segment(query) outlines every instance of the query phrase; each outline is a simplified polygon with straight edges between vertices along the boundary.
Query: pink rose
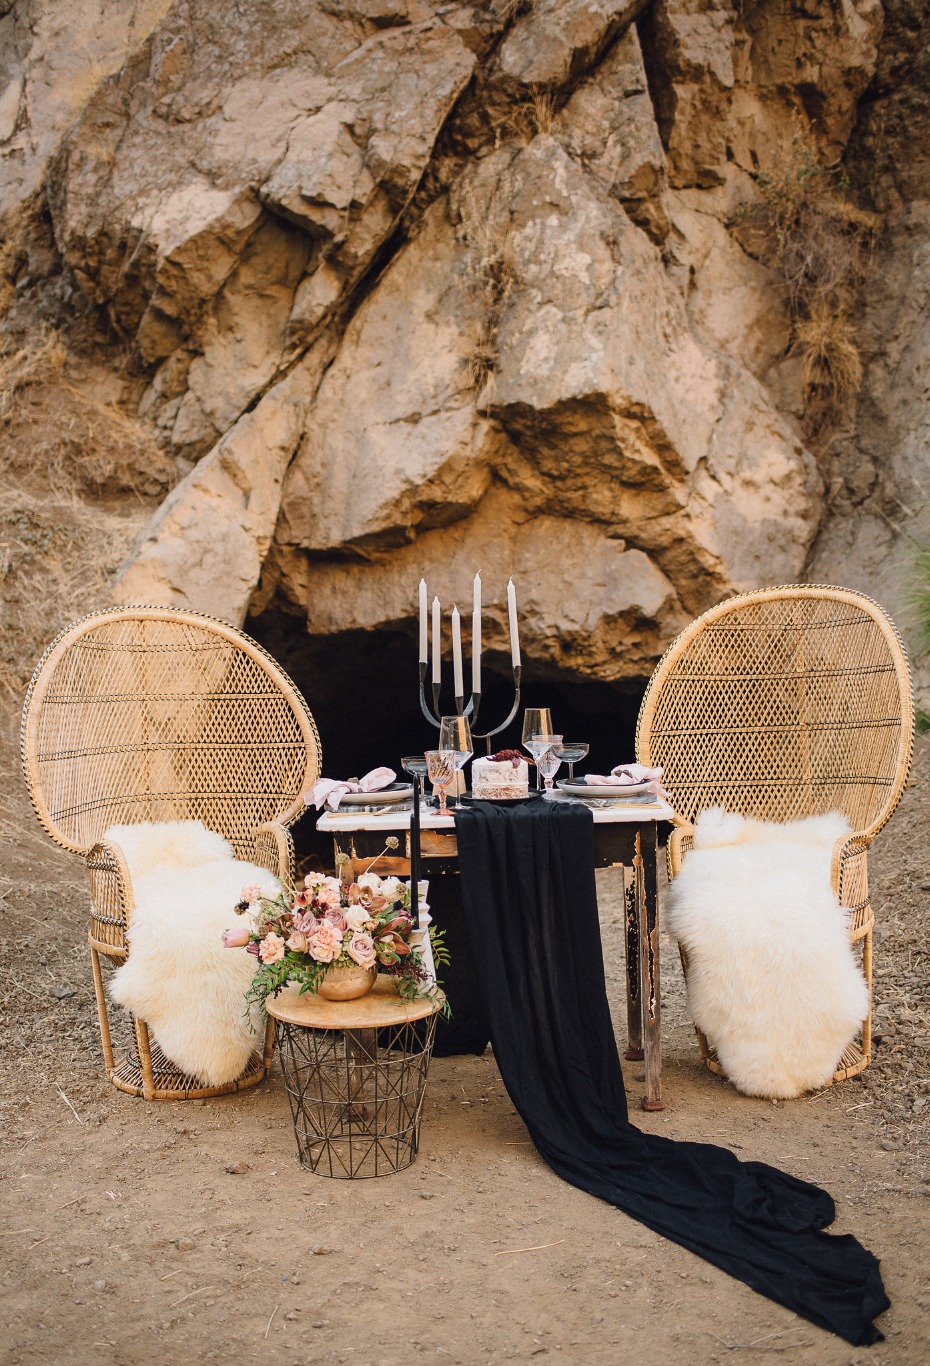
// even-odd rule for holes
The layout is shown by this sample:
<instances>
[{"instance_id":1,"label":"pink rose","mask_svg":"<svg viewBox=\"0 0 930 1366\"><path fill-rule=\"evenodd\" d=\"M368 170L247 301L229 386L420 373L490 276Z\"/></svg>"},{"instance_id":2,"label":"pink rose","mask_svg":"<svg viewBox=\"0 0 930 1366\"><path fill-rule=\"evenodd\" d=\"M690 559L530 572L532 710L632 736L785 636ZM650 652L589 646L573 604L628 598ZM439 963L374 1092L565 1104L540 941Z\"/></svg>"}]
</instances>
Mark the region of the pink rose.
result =
<instances>
[{"instance_id":1,"label":"pink rose","mask_svg":"<svg viewBox=\"0 0 930 1366\"><path fill-rule=\"evenodd\" d=\"M338 930L342 935L347 927L343 912L343 908L340 907L335 909L328 909L325 914L324 920Z\"/></svg>"},{"instance_id":2,"label":"pink rose","mask_svg":"<svg viewBox=\"0 0 930 1366\"><path fill-rule=\"evenodd\" d=\"M315 933L319 923L317 918L311 910L304 913L297 911L292 913L291 920L294 929L303 933L308 937Z\"/></svg>"},{"instance_id":3,"label":"pink rose","mask_svg":"<svg viewBox=\"0 0 930 1366\"><path fill-rule=\"evenodd\" d=\"M338 888L323 886L318 891L315 898L318 904L325 909L338 908L340 904L340 896Z\"/></svg>"},{"instance_id":4,"label":"pink rose","mask_svg":"<svg viewBox=\"0 0 930 1366\"><path fill-rule=\"evenodd\" d=\"M358 931L353 934L346 951L351 958L363 968L368 968L375 964L376 958L373 938L369 935Z\"/></svg>"},{"instance_id":5,"label":"pink rose","mask_svg":"<svg viewBox=\"0 0 930 1366\"><path fill-rule=\"evenodd\" d=\"M343 936L342 931L336 928L331 922L325 920L318 923L317 929L310 941L309 952L316 961L324 963L329 963L339 956L342 950Z\"/></svg>"},{"instance_id":6,"label":"pink rose","mask_svg":"<svg viewBox=\"0 0 930 1366\"><path fill-rule=\"evenodd\" d=\"M286 942L287 948L295 952L302 953L308 953L310 946L310 942L307 935L301 931L294 931L288 938Z\"/></svg>"},{"instance_id":7,"label":"pink rose","mask_svg":"<svg viewBox=\"0 0 930 1366\"><path fill-rule=\"evenodd\" d=\"M225 930L222 935L222 939L224 946L228 948L243 947L249 943L251 934L250 926L246 923L242 923L230 929Z\"/></svg>"},{"instance_id":8,"label":"pink rose","mask_svg":"<svg viewBox=\"0 0 930 1366\"><path fill-rule=\"evenodd\" d=\"M259 954L263 963L270 964L283 960L285 947L285 940L270 930L259 946Z\"/></svg>"},{"instance_id":9,"label":"pink rose","mask_svg":"<svg viewBox=\"0 0 930 1366\"><path fill-rule=\"evenodd\" d=\"M314 893L318 888L324 884L325 880L325 875L321 873L310 873L304 877L304 887Z\"/></svg>"}]
</instances>

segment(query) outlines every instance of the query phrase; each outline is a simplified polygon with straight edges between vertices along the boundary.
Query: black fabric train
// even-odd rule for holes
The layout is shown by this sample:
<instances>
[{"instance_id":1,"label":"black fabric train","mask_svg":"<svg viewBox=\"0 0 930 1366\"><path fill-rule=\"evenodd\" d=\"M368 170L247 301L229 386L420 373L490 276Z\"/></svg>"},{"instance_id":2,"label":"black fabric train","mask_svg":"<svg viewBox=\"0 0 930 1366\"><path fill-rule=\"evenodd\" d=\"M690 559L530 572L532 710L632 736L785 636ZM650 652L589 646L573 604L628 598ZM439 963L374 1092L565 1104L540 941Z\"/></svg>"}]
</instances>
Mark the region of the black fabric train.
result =
<instances>
[{"instance_id":1,"label":"black fabric train","mask_svg":"<svg viewBox=\"0 0 930 1366\"><path fill-rule=\"evenodd\" d=\"M483 802L455 812L464 916L487 995L484 1001L495 1055L504 1083L540 1154L559 1176L616 1207L800 1315L860 1346L882 1340L871 1320L888 1307L877 1259L851 1236L832 1236L821 1231L834 1219L835 1206L828 1192L760 1162L741 1162L726 1148L644 1134L629 1123L623 1082L606 995L594 879L594 839L591 812L580 805L540 801L507 810Z\"/></svg>"}]
</instances>

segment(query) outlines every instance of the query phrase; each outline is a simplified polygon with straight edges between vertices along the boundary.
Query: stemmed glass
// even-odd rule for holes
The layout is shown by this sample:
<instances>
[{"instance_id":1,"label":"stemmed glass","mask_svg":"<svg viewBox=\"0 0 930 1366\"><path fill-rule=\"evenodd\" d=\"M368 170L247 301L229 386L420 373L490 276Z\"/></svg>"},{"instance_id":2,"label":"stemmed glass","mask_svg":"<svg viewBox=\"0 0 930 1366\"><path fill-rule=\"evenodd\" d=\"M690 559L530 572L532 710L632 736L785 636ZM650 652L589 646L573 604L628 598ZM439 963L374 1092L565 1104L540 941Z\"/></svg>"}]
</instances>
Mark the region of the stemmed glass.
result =
<instances>
[{"instance_id":1,"label":"stemmed glass","mask_svg":"<svg viewBox=\"0 0 930 1366\"><path fill-rule=\"evenodd\" d=\"M562 761L557 752L558 747L562 741L563 736L553 735L531 737L531 743L539 742L544 748L536 752L537 768L544 778L546 791L551 792L553 788L553 779Z\"/></svg>"},{"instance_id":2,"label":"stemmed glass","mask_svg":"<svg viewBox=\"0 0 930 1366\"><path fill-rule=\"evenodd\" d=\"M455 751L450 749L427 751L424 756L427 763L427 773L430 780L438 790L440 799L439 814L443 816L448 814L446 805L447 789L454 780L456 772L455 757Z\"/></svg>"},{"instance_id":3,"label":"stemmed glass","mask_svg":"<svg viewBox=\"0 0 930 1366\"><path fill-rule=\"evenodd\" d=\"M462 715L441 717L440 728L439 747L441 751L452 750L456 756L454 760L456 772L460 771L473 755L473 743L468 719Z\"/></svg>"},{"instance_id":4,"label":"stemmed glass","mask_svg":"<svg viewBox=\"0 0 930 1366\"><path fill-rule=\"evenodd\" d=\"M572 742L563 740L561 744L553 746L555 754L561 759L568 763L570 781L574 781L574 764L584 758L589 753L589 744L584 742Z\"/></svg>"},{"instance_id":5,"label":"stemmed glass","mask_svg":"<svg viewBox=\"0 0 930 1366\"><path fill-rule=\"evenodd\" d=\"M402 769L411 776L418 776L421 780L421 794L423 790L424 782L428 775L428 768L425 756L421 754L402 757L401 762Z\"/></svg>"},{"instance_id":6,"label":"stemmed glass","mask_svg":"<svg viewBox=\"0 0 930 1366\"><path fill-rule=\"evenodd\" d=\"M552 728L551 714L549 708L527 708L524 713L522 736L522 745L531 755L535 760L536 752L532 745L532 736L551 736ZM536 771L535 789L539 791L539 775Z\"/></svg>"}]
</instances>

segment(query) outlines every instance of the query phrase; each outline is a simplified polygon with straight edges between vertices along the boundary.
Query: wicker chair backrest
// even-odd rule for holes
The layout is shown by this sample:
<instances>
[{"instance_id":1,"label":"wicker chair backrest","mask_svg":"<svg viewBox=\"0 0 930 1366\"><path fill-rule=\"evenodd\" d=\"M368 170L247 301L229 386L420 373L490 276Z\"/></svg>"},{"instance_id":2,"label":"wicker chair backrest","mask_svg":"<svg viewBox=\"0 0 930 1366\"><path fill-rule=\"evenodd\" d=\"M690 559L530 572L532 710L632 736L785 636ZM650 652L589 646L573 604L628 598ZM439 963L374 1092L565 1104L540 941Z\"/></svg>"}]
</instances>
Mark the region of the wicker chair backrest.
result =
<instances>
[{"instance_id":1,"label":"wicker chair backrest","mask_svg":"<svg viewBox=\"0 0 930 1366\"><path fill-rule=\"evenodd\" d=\"M74 851L86 851L112 823L197 819L229 838L239 857L253 857L251 831L272 818L288 825L304 809L300 793L319 776L321 750L316 726L298 690L270 656L245 634L206 615L166 608L114 608L90 615L69 626L46 650L30 682L23 714L22 747L25 776L40 820L55 841Z\"/></svg>"},{"instance_id":2,"label":"wicker chair backrest","mask_svg":"<svg viewBox=\"0 0 930 1366\"><path fill-rule=\"evenodd\" d=\"M751 817L781 822L839 809L857 832L873 834L889 819L906 782L913 744L914 710L908 661L895 627L883 610L864 595L840 588L796 585L762 590L732 598L705 613L682 632L659 662L644 697L637 728L637 753L644 764L663 766L665 783L677 813L691 821L705 808L718 805Z\"/></svg>"}]
</instances>

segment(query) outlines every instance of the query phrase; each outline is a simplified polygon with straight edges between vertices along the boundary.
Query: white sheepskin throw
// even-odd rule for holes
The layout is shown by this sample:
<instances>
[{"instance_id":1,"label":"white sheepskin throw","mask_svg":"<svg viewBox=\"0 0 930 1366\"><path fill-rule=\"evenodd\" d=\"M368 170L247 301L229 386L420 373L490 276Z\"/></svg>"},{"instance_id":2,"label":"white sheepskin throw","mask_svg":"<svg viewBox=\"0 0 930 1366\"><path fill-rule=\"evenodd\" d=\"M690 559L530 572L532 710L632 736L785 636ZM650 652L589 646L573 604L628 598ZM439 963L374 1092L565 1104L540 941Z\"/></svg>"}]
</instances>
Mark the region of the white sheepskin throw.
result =
<instances>
[{"instance_id":1,"label":"white sheepskin throw","mask_svg":"<svg viewBox=\"0 0 930 1366\"><path fill-rule=\"evenodd\" d=\"M229 842L197 821L111 827L104 836L121 847L129 863L135 903L128 932L130 955L110 980L110 996L146 1022L169 1060L210 1087L233 1081L243 1072L259 1039L257 1018L246 1018L244 999L258 962L243 949L224 949L222 931L242 922L235 909L243 887L254 885L273 897L280 885L267 869L235 860Z\"/></svg>"},{"instance_id":2,"label":"white sheepskin throw","mask_svg":"<svg viewBox=\"0 0 930 1366\"><path fill-rule=\"evenodd\" d=\"M840 907L830 885L831 854L836 840L850 831L840 812L781 825L751 820L712 807L697 818L694 845L669 889L667 927L688 954L688 996L693 1020L715 1048L723 1071L739 1090L749 1095L788 1098L825 1085L868 1012L870 994L849 940L849 913Z\"/></svg>"}]
</instances>

